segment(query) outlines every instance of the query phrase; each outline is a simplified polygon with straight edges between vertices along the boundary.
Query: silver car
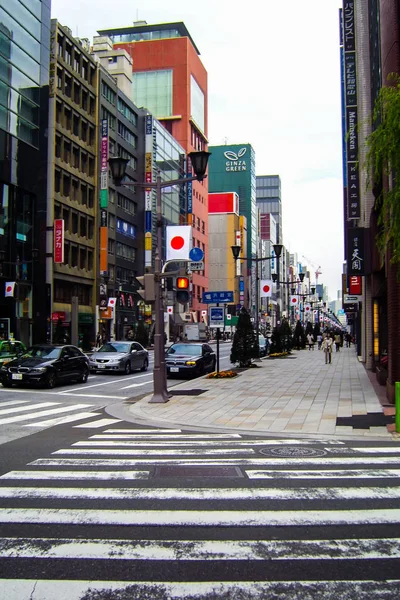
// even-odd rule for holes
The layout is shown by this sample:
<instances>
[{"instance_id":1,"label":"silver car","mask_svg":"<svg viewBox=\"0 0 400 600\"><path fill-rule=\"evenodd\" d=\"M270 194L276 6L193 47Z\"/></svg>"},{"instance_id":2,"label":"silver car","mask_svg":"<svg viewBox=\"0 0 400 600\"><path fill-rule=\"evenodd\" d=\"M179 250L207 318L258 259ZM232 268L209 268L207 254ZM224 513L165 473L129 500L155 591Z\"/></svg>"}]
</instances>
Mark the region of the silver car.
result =
<instances>
[{"instance_id":1,"label":"silver car","mask_svg":"<svg viewBox=\"0 0 400 600\"><path fill-rule=\"evenodd\" d=\"M139 369L144 372L148 369L149 361L148 351L140 344L134 341L114 341L112 342L107 342L98 350L89 357L89 367L91 372L104 371L113 371L122 372L128 375L133 371Z\"/></svg>"}]
</instances>

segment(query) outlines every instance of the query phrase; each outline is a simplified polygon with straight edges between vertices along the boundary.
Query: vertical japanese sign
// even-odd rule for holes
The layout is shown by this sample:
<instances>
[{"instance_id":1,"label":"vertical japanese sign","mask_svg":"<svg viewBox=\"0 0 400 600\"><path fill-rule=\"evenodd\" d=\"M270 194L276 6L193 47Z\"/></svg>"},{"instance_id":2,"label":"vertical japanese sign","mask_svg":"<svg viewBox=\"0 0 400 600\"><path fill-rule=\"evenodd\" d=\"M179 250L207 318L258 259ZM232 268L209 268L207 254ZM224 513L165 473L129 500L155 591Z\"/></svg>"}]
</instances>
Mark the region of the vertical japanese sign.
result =
<instances>
[{"instance_id":1,"label":"vertical japanese sign","mask_svg":"<svg viewBox=\"0 0 400 600\"><path fill-rule=\"evenodd\" d=\"M53 233L54 231L54 249L53 253L54 257L54 263L64 263L64 219L56 219L54 222Z\"/></svg>"},{"instance_id":2,"label":"vertical japanese sign","mask_svg":"<svg viewBox=\"0 0 400 600\"><path fill-rule=\"evenodd\" d=\"M366 274L366 261L364 237L365 232L365 228L348 228L348 255L347 259L348 271L348 275L353 276L357 275L362 276Z\"/></svg>"},{"instance_id":3,"label":"vertical japanese sign","mask_svg":"<svg viewBox=\"0 0 400 600\"><path fill-rule=\"evenodd\" d=\"M152 188L146 188L145 191L145 266L151 266L152 262ZM145 179L146 183L151 183L153 178L153 120L152 115L147 115L145 121Z\"/></svg>"},{"instance_id":4,"label":"vertical japanese sign","mask_svg":"<svg viewBox=\"0 0 400 600\"><path fill-rule=\"evenodd\" d=\"M108 204L108 142L108 122L106 118L101 121L101 158L100 181L100 208L107 208Z\"/></svg>"},{"instance_id":5,"label":"vertical japanese sign","mask_svg":"<svg viewBox=\"0 0 400 600\"><path fill-rule=\"evenodd\" d=\"M193 185L191 181L187 183L187 222L189 225L192 224L193 218L192 212L193 210ZM192 175L192 166L191 161L189 157L187 157L186 175L189 179Z\"/></svg>"},{"instance_id":6,"label":"vertical japanese sign","mask_svg":"<svg viewBox=\"0 0 400 600\"><path fill-rule=\"evenodd\" d=\"M360 207L360 190L359 177L358 154L357 123L358 118L357 97L357 81L356 58L355 31L355 4L354 0L344 0L342 13L343 27L344 67L345 95L346 125L347 144L346 145L347 163L346 167L347 189L347 220L360 218L361 214Z\"/></svg>"}]
</instances>

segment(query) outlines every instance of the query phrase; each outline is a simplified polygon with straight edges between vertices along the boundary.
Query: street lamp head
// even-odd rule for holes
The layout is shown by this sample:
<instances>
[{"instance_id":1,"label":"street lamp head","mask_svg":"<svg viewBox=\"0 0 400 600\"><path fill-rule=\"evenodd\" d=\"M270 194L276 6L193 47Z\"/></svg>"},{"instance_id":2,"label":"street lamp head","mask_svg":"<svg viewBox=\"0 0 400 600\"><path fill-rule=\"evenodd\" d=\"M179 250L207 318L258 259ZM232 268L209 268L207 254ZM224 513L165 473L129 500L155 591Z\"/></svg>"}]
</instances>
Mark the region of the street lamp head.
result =
<instances>
[{"instance_id":1,"label":"street lamp head","mask_svg":"<svg viewBox=\"0 0 400 600\"><path fill-rule=\"evenodd\" d=\"M322 296L318 296L319 303L320 302L322 301Z\"/></svg>"},{"instance_id":2,"label":"street lamp head","mask_svg":"<svg viewBox=\"0 0 400 600\"><path fill-rule=\"evenodd\" d=\"M295 295L296 289L295 288L291 288L291 295Z\"/></svg>"},{"instance_id":3,"label":"street lamp head","mask_svg":"<svg viewBox=\"0 0 400 600\"><path fill-rule=\"evenodd\" d=\"M241 248L241 246L237 245L233 245L235 246L231 246L232 254L235 261L238 260Z\"/></svg>"},{"instance_id":4,"label":"street lamp head","mask_svg":"<svg viewBox=\"0 0 400 600\"><path fill-rule=\"evenodd\" d=\"M282 244L274 244L273 246L275 254L278 259L280 258L282 252L283 246Z\"/></svg>"},{"instance_id":5,"label":"street lamp head","mask_svg":"<svg viewBox=\"0 0 400 600\"><path fill-rule=\"evenodd\" d=\"M315 290L316 288L315 287L311 287L311 292L313 296L315 294Z\"/></svg>"},{"instance_id":6,"label":"street lamp head","mask_svg":"<svg viewBox=\"0 0 400 600\"><path fill-rule=\"evenodd\" d=\"M126 168L129 161L129 159L118 156L113 157L109 157L108 161L111 171L111 175L114 181L114 183L117 187L121 185L122 180L124 177L126 172Z\"/></svg>"},{"instance_id":7,"label":"street lamp head","mask_svg":"<svg viewBox=\"0 0 400 600\"><path fill-rule=\"evenodd\" d=\"M212 153L205 151L193 151L188 154L191 160L192 167L196 177L201 182L204 178L208 163L209 158Z\"/></svg>"},{"instance_id":8,"label":"street lamp head","mask_svg":"<svg viewBox=\"0 0 400 600\"><path fill-rule=\"evenodd\" d=\"M301 282L303 282L305 274L304 273L300 273L299 276L300 283Z\"/></svg>"},{"instance_id":9,"label":"street lamp head","mask_svg":"<svg viewBox=\"0 0 400 600\"><path fill-rule=\"evenodd\" d=\"M278 280L278 274L274 273L270 276L272 277L272 280L275 284Z\"/></svg>"}]
</instances>

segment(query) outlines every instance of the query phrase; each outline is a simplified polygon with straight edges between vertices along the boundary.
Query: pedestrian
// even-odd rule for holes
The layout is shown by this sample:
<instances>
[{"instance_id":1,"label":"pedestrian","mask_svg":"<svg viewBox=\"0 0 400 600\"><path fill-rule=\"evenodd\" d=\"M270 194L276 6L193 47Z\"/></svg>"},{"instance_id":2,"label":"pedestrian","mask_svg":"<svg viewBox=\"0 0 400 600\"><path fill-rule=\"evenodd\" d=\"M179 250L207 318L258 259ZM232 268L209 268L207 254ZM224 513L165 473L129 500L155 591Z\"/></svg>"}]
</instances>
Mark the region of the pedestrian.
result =
<instances>
[{"instance_id":1,"label":"pedestrian","mask_svg":"<svg viewBox=\"0 0 400 600\"><path fill-rule=\"evenodd\" d=\"M332 360L332 355L333 339L329 336L328 335L323 339L322 344L322 349L324 350L325 358L325 364L331 364Z\"/></svg>"},{"instance_id":2,"label":"pedestrian","mask_svg":"<svg viewBox=\"0 0 400 600\"><path fill-rule=\"evenodd\" d=\"M352 340L351 335L352 334L348 333L346 335L346 344L349 349L351 346L351 342Z\"/></svg>"},{"instance_id":3,"label":"pedestrian","mask_svg":"<svg viewBox=\"0 0 400 600\"><path fill-rule=\"evenodd\" d=\"M311 349L314 349L314 339L312 333L309 333L307 336L307 340L309 348L309 351L311 351Z\"/></svg>"},{"instance_id":4,"label":"pedestrian","mask_svg":"<svg viewBox=\"0 0 400 600\"><path fill-rule=\"evenodd\" d=\"M126 335L126 339L130 341L134 340L135 335L134 334L134 330L132 326L131 326Z\"/></svg>"},{"instance_id":5,"label":"pedestrian","mask_svg":"<svg viewBox=\"0 0 400 600\"><path fill-rule=\"evenodd\" d=\"M338 333L334 336L334 340L336 348L336 352L338 352L340 351L341 341L341 337L339 333Z\"/></svg>"},{"instance_id":6,"label":"pedestrian","mask_svg":"<svg viewBox=\"0 0 400 600\"><path fill-rule=\"evenodd\" d=\"M321 348L323 337L321 333L320 332L317 336L318 351L319 350L321 350Z\"/></svg>"},{"instance_id":7,"label":"pedestrian","mask_svg":"<svg viewBox=\"0 0 400 600\"><path fill-rule=\"evenodd\" d=\"M96 346L98 349L101 345L102 339L102 337L99 331L96 336Z\"/></svg>"}]
</instances>

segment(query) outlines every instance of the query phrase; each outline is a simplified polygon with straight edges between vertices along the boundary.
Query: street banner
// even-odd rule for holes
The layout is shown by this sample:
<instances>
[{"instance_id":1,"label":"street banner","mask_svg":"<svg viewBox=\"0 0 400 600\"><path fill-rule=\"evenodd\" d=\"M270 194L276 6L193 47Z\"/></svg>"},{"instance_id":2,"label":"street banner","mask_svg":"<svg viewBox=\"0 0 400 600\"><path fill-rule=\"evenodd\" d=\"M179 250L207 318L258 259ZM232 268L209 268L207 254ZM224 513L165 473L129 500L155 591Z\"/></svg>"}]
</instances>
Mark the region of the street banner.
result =
<instances>
[{"instance_id":1,"label":"street banner","mask_svg":"<svg viewBox=\"0 0 400 600\"><path fill-rule=\"evenodd\" d=\"M261 280L260 285L260 297L270 297L272 293L272 280Z\"/></svg>"}]
</instances>

